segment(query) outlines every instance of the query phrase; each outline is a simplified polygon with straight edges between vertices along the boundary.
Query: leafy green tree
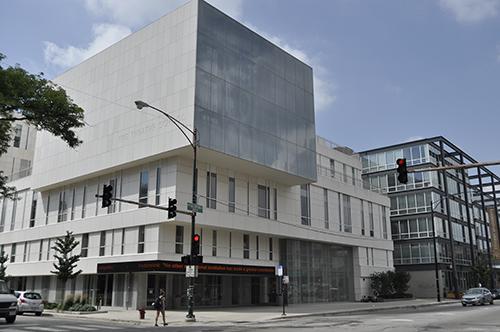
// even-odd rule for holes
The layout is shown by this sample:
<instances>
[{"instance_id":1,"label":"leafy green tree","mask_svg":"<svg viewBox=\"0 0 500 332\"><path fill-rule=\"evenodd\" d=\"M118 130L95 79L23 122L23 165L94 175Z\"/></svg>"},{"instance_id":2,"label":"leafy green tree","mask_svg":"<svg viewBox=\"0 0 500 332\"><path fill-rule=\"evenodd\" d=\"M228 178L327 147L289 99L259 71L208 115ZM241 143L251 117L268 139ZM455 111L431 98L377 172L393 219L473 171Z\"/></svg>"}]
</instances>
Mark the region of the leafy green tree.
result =
<instances>
[{"instance_id":1,"label":"leafy green tree","mask_svg":"<svg viewBox=\"0 0 500 332\"><path fill-rule=\"evenodd\" d=\"M65 287L67 281L75 278L83 271L81 270L75 271L77 264L80 259L80 255L72 255L72 251L78 246L79 242L75 238L72 232L68 231L64 237L57 238L55 245L51 248L57 252L54 256L58 262L52 264L54 265L55 271L51 271L51 273L55 274L58 280L60 280L63 285L63 294L62 298L64 299Z\"/></svg>"},{"instance_id":2,"label":"leafy green tree","mask_svg":"<svg viewBox=\"0 0 500 332\"><path fill-rule=\"evenodd\" d=\"M487 259L484 255L478 255L474 266L471 268L475 276L476 281L477 283L481 283L485 288L490 282L490 277L491 271L488 264Z\"/></svg>"},{"instance_id":3,"label":"leafy green tree","mask_svg":"<svg viewBox=\"0 0 500 332\"><path fill-rule=\"evenodd\" d=\"M400 295L405 294L406 292L409 288L409 281L411 280L411 276L408 272L402 271L395 271L397 272L392 272L392 283L395 294Z\"/></svg>"},{"instance_id":4,"label":"leafy green tree","mask_svg":"<svg viewBox=\"0 0 500 332\"><path fill-rule=\"evenodd\" d=\"M5 67L1 65L6 56L0 53L0 155L6 152L10 145L12 130L12 124L16 121L23 121L39 130L45 130L62 139L72 148L79 146L82 142L73 130L84 126L84 110L74 103L65 90L43 77L43 73L32 75L18 65ZM14 188L6 186L7 178L0 172L0 196L12 198Z\"/></svg>"},{"instance_id":5,"label":"leafy green tree","mask_svg":"<svg viewBox=\"0 0 500 332\"><path fill-rule=\"evenodd\" d=\"M7 276L6 275L6 268L7 268L5 263L7 262L9 258L7 254L3 251L0 254L0 280L6 280Z\"/></svg>"}]
</instances>

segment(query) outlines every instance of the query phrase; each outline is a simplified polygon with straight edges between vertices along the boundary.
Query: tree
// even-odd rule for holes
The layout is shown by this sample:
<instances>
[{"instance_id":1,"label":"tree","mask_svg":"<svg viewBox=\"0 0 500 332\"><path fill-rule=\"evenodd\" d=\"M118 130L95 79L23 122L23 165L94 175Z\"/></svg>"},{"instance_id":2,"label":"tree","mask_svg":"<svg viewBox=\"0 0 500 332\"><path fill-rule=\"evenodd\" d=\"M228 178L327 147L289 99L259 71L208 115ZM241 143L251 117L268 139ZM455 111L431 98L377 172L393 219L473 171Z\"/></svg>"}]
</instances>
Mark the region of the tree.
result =
<instances>
[{"instance_id":1,"label":"tree","mask_svg":"<svg viewBox=\"0 0 500 332\"><path fill-rule=\"evenodd\" d=\"M75 238L71 231L67 231L66 235L57 239L54 246L52 248L59 254L55 254L54 257L57 261L57 263L52 263L56 271L51 271L51 273L55 274L60 281L62 282L63 286L63 298L64 300L65 285L68 280L76 278L83 270L73 271L77 267L77 263L80 259L80 255L72 255L72 251L78 246L79 242Z\"/></svg>"},{"instance_id":2,"label":"tree","mask_svg":"<svg viewBox=\"0 0 500 332\"><path fill-rule=\"evenodd\" d=\"M7 254L3 251L1 251L0 256L0 280L6 280L6 266L5 264L8 260L9 259Z\"/></svg>"},{"instance_id":3,"label":"tree","mask_svg":"<svg viewBox=\"0 0 500 332\"><path fill-rule=\"evenodd\" d=\"M475 276L476 282L480 283L484 286L488 285L490 282L490 277L491 271L488 264L487 259L484 255L478 255L474 266L471 268Z\"/></svg>"},{"instance_id":4,"label":"tree","mask_svg":"<svg viewBox=\"0 0 500 332\"><path fill-rule=\"evenodd\" d=\"M72 148L79 146L82 142L73 130L84 126L84 110L74 103L65 90L43 77L43 73L37 74L30 74L18 65L14 66L2 67L2 61L6 57L0 52L0 155L6 152L10 145L12 130L12 124L16 121L23 121L39 130L45 130L62 139ZM5 185L7 181L6 177L0 174L0 196L13 198L13 188Z\"/></svg>"},{"instance_id":5,"label":"tree","mask_svg":"<svg viewBox=\"0 0 500 332\"><path fill-rule=\"evenodd\" d=\"M402 271L395 271L397 272L392 272L392 280L393 288L395 292L395 294L400 295L405 294L406 292L409 288L409 281L411 280L411 276L408 272Z\"/></svg>"}]
</instances>

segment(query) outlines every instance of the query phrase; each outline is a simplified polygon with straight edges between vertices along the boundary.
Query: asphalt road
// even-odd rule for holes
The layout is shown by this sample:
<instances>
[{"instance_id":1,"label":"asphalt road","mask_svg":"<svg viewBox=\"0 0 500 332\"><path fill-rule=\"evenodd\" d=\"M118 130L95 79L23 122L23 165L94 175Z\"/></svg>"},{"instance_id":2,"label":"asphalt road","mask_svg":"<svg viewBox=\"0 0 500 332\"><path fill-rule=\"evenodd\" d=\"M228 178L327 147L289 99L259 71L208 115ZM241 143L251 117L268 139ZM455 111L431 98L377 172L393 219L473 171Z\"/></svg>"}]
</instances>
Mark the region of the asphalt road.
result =
<instances>
[{"instance_id":1,"label":"asphalt road","mask_svg":"<svg viewBox=\"0 0 500 332\"><path fill-rule=\"evenodd\" d=\"M261 331L277 332L292 331L310 331L315 332L338 331L347 332L352 331L367 332L392 331L397 332L470 331L500 331L500 302L498 304L464 308L460 304L426 308L398 310L375 313L345 316L310 317L254 323L245 323L228 326L211 325L205 326L199 322L194 325L179 325L155 327L143 325L135 325L100 321L89 318L74 318L70 319L48 316L38 317L25 315L19 317L15 324L6 324L4 320L0 320L0 332L32 332L41 331L45 332L88 331L156 331L163 330L167 331L232 332Z\"/></svg>"}]
</instances>

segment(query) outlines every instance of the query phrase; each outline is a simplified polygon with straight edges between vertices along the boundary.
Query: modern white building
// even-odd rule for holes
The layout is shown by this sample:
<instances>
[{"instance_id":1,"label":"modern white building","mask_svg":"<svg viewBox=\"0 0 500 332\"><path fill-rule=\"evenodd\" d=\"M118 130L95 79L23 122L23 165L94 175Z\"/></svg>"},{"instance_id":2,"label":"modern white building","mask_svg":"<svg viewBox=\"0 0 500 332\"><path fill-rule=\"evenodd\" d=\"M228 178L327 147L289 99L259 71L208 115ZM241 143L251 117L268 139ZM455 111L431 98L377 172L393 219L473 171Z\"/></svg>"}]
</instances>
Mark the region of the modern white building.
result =
<instances>
[{"instance_id":1,"label":"modern white building","mask_svg":"<svg viewBox=\"0 0 500 332\"><path fill-rule=\"evenodd\" d=\"M77 268L84 270L80 276L66 285L67 292L83 294L92 302L108 306L132 308L151 305L160 288L167 289L169 307L185 307L187 283L180 257L190 252L190 217L180 214L169 221L165 211L117 202L104 210L95 194L102 194L103 184L112 184L117 198L164 206L175 196L182 211L191 200L192 176L192 149L185 137L167 118L150 109L136 110L134 100L142 100L163 110L199 132L198 199L204 210L196 216L196 232L201 235L204 263L196 280L195 306L242 305L276 303L277 282L276 267L281 264L290 278L289 301L293 303L356 300L369 292L369 274L393 268L388 197L363 189L361 178L361 160L350 151L315 136L312 68L201 0L193 0L61 75L56 80L85 111L86 127L79 130L78 135L85 143L74 151L57 138L42 132L38 134L32 175L12 182L18 189L20 200L2 202L0 244L11 259L7 269L13 288L39 290L50 302L60 299L62 286L51 273L54 241L68 230L73 232L80 243L75 253L82 256Z\"/></svg>"}]
</instances>

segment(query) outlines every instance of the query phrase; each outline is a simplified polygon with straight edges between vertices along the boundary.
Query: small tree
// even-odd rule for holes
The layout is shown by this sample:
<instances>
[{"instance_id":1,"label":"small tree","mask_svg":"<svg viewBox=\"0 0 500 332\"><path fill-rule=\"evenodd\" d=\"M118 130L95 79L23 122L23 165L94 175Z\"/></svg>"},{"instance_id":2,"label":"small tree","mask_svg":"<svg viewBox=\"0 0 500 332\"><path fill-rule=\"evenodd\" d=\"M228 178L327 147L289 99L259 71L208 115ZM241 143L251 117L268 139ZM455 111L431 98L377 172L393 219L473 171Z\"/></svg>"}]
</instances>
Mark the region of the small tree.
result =
<instances>
[{"instance_id":1,"label":"small tree","mask_svg":"<svg viewBox=\"0 0 500 332\"><path fill-rule=\"evenodd\" d=\"M402 295L406 293L406 292L409 288L409 281L411 280L411 276L408 272L402 271L397 271L392 273L392 282L394 290L397 295Z\"/></svg>"},{"instance_id":2,"label":"small tree","mask_svg":"<svg viewBox=\"0 0 500 332\"><path fill-rule=\"evenodd\" d=\"M63 300L64 298L66 281L76 278L83 270L73 271L77 267L77 263L80 259L80 255L72 255L72 251L78 246L79 242L75 238L72 232L67 231L66 235L63 237L57 238L55 244L52 248L59 254L54 254L54 258L56 258L57 262L53 264L56 271L51 271L51 273L55 274L60 281L62 282L63 286Z\"/></svg>"},{"instance_id":3,"label":"small tree","mask_svg":"<svg viewBox=\"0 0 500 332\"><path fill-rule=\"evenodd\" d=\"M392 294L393 290L391 279L391 278L388 272L381 272L377 273L374 273L370 276L371 280L371 287L373 292L380 296L384 297L388 295Z\"/></svg>"},{"instance_id":4,"label":"small tree","mask_svg":"<svg viewBox=\"0 0 500 332\"><path fill-rule=\"evenodd\" d=\"M6 272L6 264L5 264L8 260L9 259L7 254L3 251L0 254L0 280L5 280L7 279Z\"/></svg>"},{"instance_id":5,"label":"small tree","mask_svg":"<svg viewBox=\"0 0 500 332\"><path fill-rule=\"evenodd\" d=\"M474 266L471 268L474 273L475 277L477 283L481 283L484 287L485 286L489 284L491 271L487 262L486 256L482 255L478 255Z\"/></svg>"}]
</instances>

